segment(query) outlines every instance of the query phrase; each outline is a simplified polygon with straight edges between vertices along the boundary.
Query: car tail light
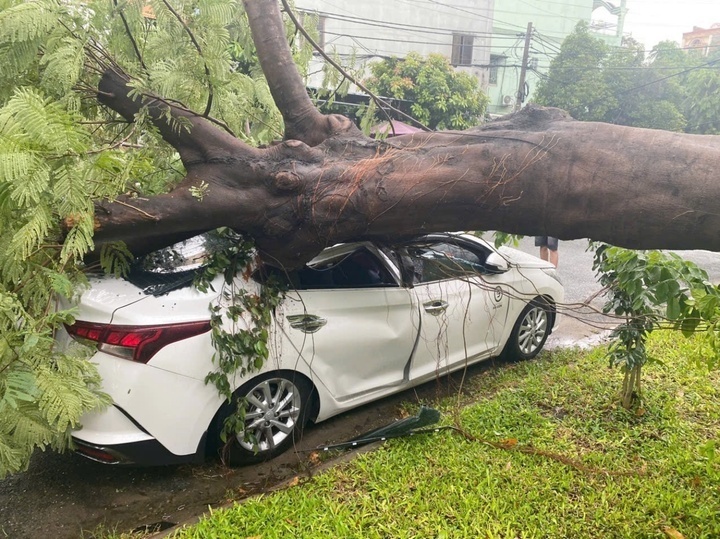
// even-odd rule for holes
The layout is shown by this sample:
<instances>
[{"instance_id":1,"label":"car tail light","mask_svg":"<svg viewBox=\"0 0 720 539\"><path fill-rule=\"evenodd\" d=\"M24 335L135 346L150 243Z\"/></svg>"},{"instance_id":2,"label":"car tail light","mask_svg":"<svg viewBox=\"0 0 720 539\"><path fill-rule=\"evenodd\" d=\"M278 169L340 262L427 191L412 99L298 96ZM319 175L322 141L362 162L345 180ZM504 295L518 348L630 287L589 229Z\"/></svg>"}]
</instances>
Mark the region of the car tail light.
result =
<instances>
[{"instance_id":1,"label":"car tail light","mask_svg":"<svg viewBox=\"0 0 720 539\"><path fill-rule=\"evenodd\" d=\"M210 321L200 321L174 324L152 325L118 325L94 323L82 321L76 321L73 325L66 325L67 333L80 340L88 340L98 343L98 349L112 355L140 363L147 363L160 349L169 344L201 334L210 330Z\"/></svg>"}]
</instances>

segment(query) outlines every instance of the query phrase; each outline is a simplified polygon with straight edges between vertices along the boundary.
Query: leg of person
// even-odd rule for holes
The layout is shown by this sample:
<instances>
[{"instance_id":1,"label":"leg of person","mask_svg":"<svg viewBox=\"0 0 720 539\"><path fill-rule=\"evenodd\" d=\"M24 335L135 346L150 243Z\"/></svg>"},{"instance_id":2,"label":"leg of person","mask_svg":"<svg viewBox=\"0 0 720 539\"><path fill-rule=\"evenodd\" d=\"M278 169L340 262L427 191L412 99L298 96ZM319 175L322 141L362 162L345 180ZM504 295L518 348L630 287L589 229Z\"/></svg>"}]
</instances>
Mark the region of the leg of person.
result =
<instances>
[{"instance_id":1,"label":"leg of person","mask_svg":"<svg viewBox=\"0 0 720 539\"><path fill-rule=\"evenodd\" d=\"M551 263L556 267L558 266L559 257L558 252L557 250L549 250L549 256L547 260Z\"/></svg>"},{"instance_id":2,"label":"leg of person","mask_svg":"<svg viewBox=\"0 0 720 539\"><path fill-rule=\"evenodd\" d=\"M559 258L558 250L559 242L557 238L552 237L548 237L547 240L548 258L543 258L554 265L556 267L558 266Z\"/></svg>"},{"instance_id":3,"label":"leg of person","mask_svg":"<svg viewBox=\"0 0 720 539\"><path fill-rule=\"evenodd\" d=\"M540 259L547 261L548 259L548 236L535 236L535 246L540 248Z\"/></svg>"}]
</instances>

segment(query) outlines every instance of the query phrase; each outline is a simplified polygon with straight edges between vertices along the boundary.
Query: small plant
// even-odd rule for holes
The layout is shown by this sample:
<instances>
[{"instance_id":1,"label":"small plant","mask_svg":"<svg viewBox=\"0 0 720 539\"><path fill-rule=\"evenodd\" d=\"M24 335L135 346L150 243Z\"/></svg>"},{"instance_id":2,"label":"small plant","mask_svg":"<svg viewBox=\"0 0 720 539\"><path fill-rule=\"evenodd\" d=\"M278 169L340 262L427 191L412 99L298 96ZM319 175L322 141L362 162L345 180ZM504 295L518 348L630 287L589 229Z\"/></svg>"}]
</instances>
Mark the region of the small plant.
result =
<instances>
[{"instance_id":1,"label":"small plant","mask_svg":"<svg viewBox=\"0 0 720 539\"><path fill-rule=\"evenodd\" d=\"M189 189L191 195L199 201L202 202L207 193L209 189L209 184L203 180L199 185L195 186L191 186Z\"/></svg>"},{"instance_id":2,"label":"small plant","mask_svg":"<svg viewBox=\"0 0 720 539\"><path fill-rule=\"evenodd\" d=\"M641 368L654 359L647 353L646 342L651 332L660 328L681 330L686 337L698 331L704 331L717 356L720 346L720 292L709 282L707 273L691 262L682 259L674 253L665 254L659 251L635 251L601 244L596 250L593 266L599 277L600 283L607 288L607 300L603 308L605 313L613 313L625 320L611 334L613 341L608 352L608 357L612 366L619 366L624 374L621 396L622 407L629 409L641 403Z\"/></svg>"}]
</instances>

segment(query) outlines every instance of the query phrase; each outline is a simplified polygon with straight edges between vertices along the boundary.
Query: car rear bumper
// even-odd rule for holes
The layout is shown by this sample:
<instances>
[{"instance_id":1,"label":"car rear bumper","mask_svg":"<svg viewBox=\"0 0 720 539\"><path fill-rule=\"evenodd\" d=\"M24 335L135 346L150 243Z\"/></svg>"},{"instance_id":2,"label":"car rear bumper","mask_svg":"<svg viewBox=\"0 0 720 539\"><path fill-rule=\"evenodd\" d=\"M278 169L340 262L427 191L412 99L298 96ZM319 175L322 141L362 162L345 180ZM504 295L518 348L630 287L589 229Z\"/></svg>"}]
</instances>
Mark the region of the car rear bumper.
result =
<instances>
[{"instance_id":1,"label":"car rear bumper","mask_svg":"<svg viewBox=\"0 0 720 539\"><path fill-rule=\"evenodd\" d=\"M108 445L97 445L73 438L76 453L86 458L103 464L120 465L151 466L156 466L189 463L199 463L203 461L202 452L191 455L174 455L155 439L124 444Z\"/></svg>"},{"instance_id":2,"label":"car rear bumper","mask_svg":"<svg viewBox=\"0 0 720 539\"><path fill-rule=\"evenodd\" d=\"M204 458L206 436L203 434L197 449L194 453L179 455L173 453L148 433L125 412L116 405L85 414L82 419L82 428L73 432L74 451L82 456L103 464L151 466L197 462L202 462Z\"/></svg>"}]
</instances>

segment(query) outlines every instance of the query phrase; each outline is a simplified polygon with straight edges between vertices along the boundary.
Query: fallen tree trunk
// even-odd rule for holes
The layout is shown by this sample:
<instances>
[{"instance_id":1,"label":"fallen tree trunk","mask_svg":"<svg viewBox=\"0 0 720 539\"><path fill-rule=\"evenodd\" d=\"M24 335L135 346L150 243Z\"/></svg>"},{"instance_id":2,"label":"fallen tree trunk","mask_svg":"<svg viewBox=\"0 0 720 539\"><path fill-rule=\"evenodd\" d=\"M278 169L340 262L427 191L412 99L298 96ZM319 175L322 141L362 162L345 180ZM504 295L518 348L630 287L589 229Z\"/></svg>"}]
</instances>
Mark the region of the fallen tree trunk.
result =
<instances>
[{"instance_id":1,"label":"fallen tree trunk","mask_svg":"<svg viewBox=\"0 0 720 539\"><path fill-rule=\"evenodd\" d=\"M100 205L96 212L96 242L123 240L138 253L219 226L229 226L253 235L266 261L290 267L300 265L329 244L360 239L392 240L432 231L495 230L528 235L552 235L562 239L589 238L631 248L671 248L720 250L720 216L715 208L720 192L716 163L720 161L720 137L691 135L576 121L560 110L531 107L498 121L463 132L421 133L378 142L362 135L348 119L321 115L312 107L297 72L289 73L291 58L282 28L281 14L274 0L246 0L245 4L263 69L286 124L286 141L266 149L251 148L202 116L150 97L131 99L128 78L118 71L106 70L99 87L98 99L130 121L146 105L166 141L178 150L188 175L171 193L146 199L125 199ZM173 130L163 117L168 109L191 124L191 130Z\"/></svg>"}]
</instances>

